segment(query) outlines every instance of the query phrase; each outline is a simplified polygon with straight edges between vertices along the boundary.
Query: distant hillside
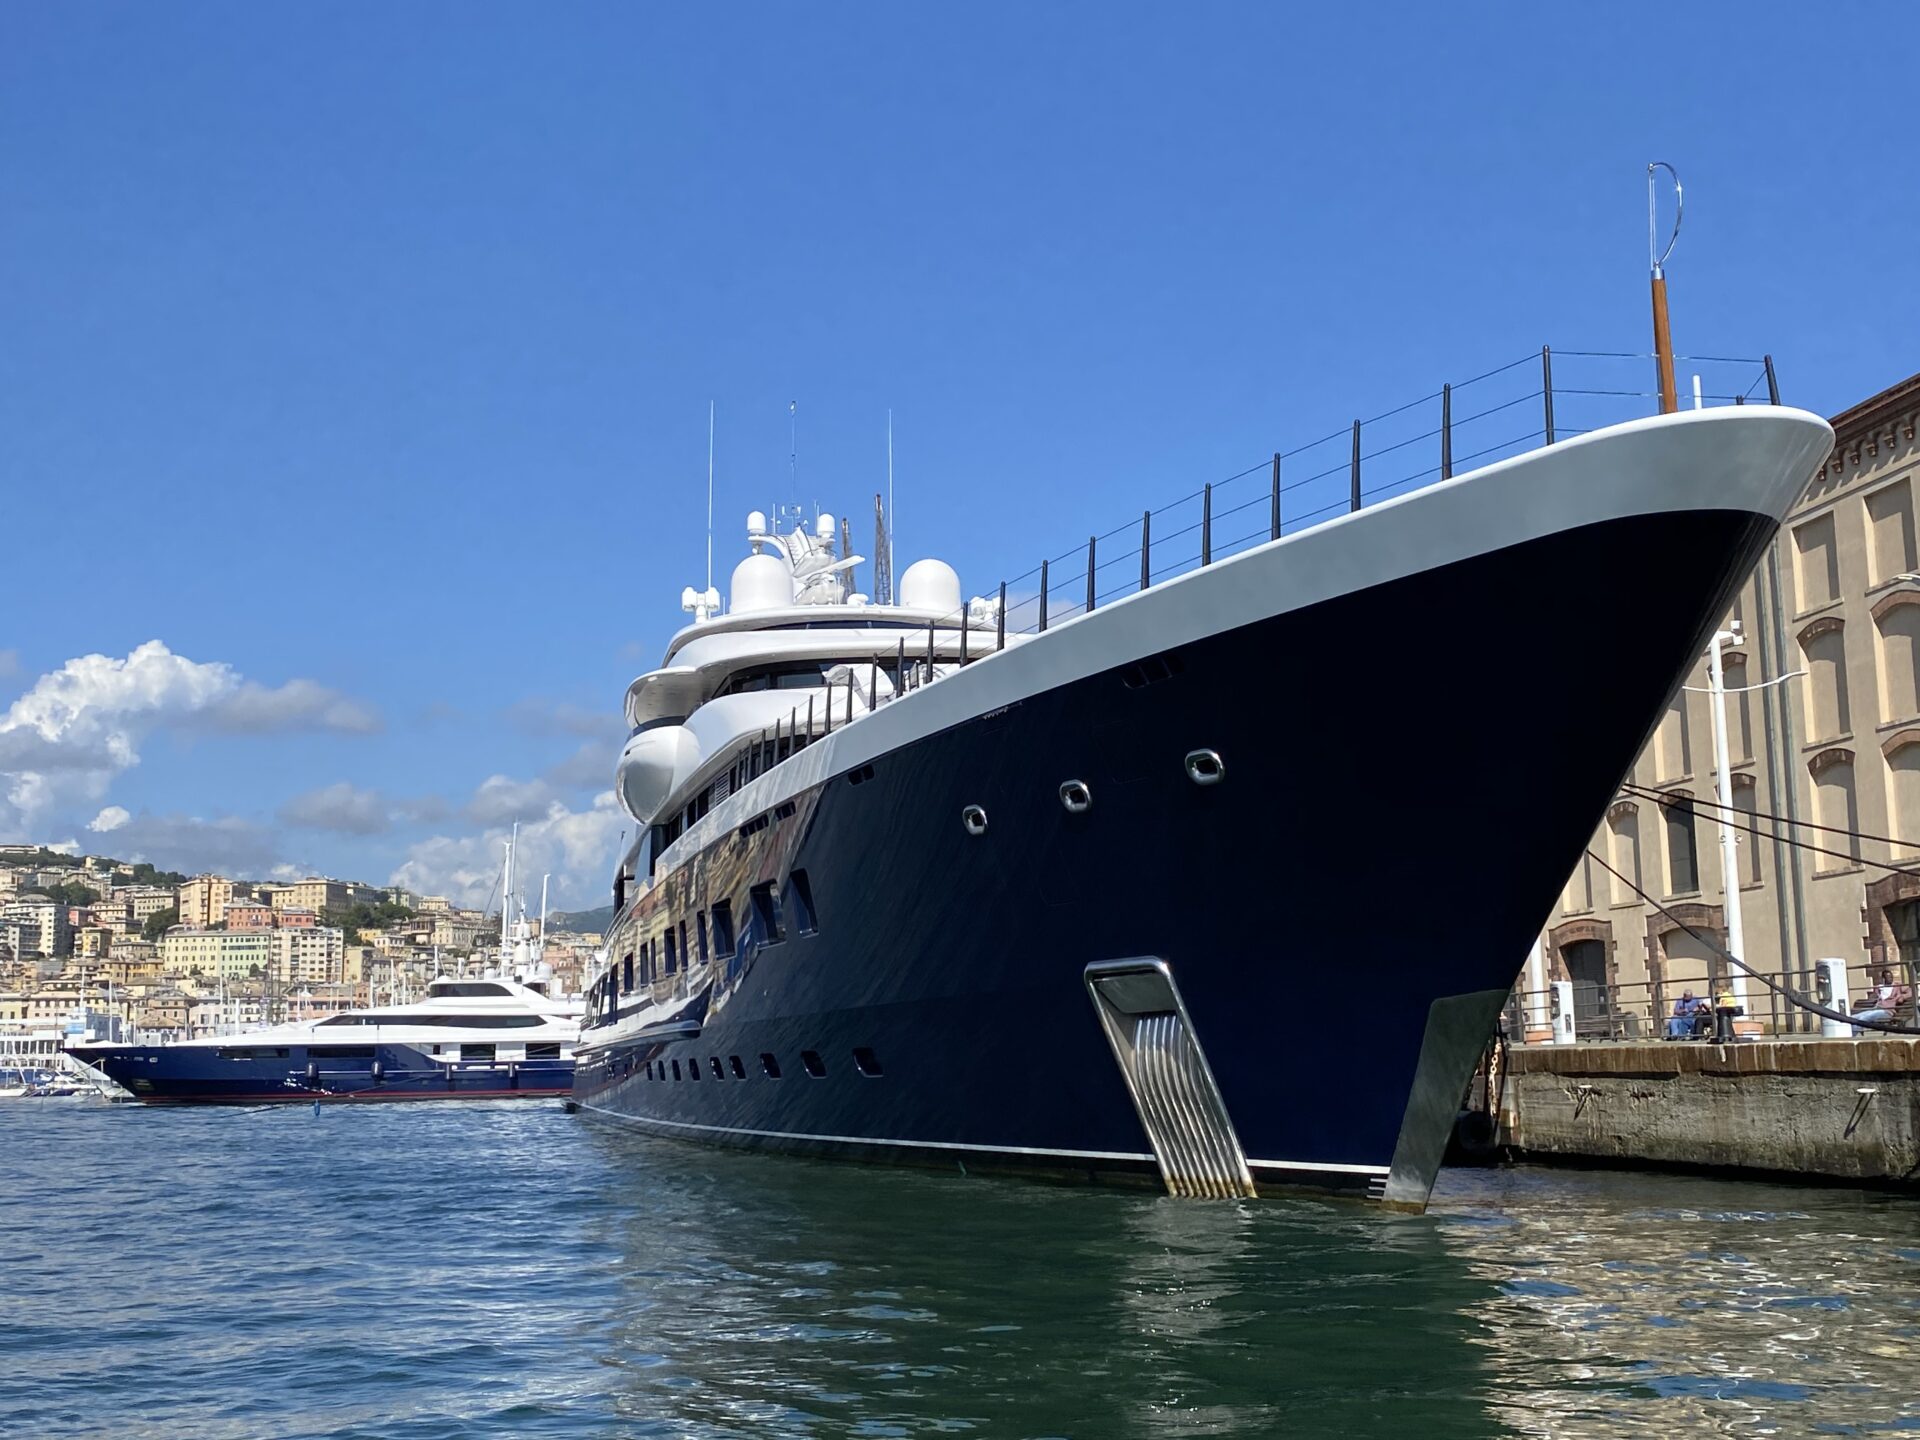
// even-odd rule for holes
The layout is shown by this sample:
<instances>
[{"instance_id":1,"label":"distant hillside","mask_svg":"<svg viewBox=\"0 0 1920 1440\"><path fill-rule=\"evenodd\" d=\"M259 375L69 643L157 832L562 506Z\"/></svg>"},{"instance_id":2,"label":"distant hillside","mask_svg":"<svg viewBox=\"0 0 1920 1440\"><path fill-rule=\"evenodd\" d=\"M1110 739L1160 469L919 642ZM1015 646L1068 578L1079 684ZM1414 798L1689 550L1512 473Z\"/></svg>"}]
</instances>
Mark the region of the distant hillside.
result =
<instances>
[{"instance_id":1,"label":"distant hillside","mask_svg":"<svg viewBox=\"0 0 1920 1440\"><path fill-rule=\"evenodd\" d=\"M603 933L612 923L614 916L613 906L609 905L590 910L575 912L552 912L548 918L552 930L578 933Z\"/></svg>"}]
</instances>

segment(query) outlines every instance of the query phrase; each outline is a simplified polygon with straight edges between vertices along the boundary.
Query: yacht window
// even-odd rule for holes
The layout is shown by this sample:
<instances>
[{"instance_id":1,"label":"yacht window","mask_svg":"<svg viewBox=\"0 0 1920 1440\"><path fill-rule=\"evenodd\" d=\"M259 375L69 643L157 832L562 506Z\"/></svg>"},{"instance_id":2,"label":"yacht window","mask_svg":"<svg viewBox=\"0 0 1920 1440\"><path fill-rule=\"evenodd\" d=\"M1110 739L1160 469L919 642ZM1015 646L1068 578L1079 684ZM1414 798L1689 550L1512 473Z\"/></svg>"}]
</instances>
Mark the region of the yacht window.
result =
<instances>
[{"instance_id":1,"label":"yacht window","mask_svg":"<svg viewBox=\"0 0 1920 1440\"><path fill-rule=\"evenodd\" d=\"M750 894L754 924L759 942L768 945L780 943L782 938L777 907L773 892L775 887L771 881L752 887Z\"/></svg>"},{"instance_id":2,"label":"yacht window","mask_svg":"<svg viewBox=\"0 0 1920 1440\"><path fill-rule=\"evenodd\" d=\"M278 1047L224 1048L217 1049L218 1057L224 1059L270 1059L287 1058L289 1054L288 1048Z\"/></svg>"},{"instance_id":3,"label":"yacht window","mask_svg":"<svg viewBox=\"0 0 1920 1440\"><path fill-rule=\"evenodd\" d=\"M634 952L628 952L624 958L624 980L621 988L624 993L631 993L634 987Z\"/></svg>"},{"instance_id":4,"label":"yacht window","mask_svg":"<svg viewBox=\"0 0 1920 1440\"><path fill-rule=\"evenodd\" d=\"M735 940L730 901L722 900L714 903L711 910L712 943L714 954L718 957L731 957L735 949Z\"/></svg>"},{"instance_id":5,"label":"yacht window","mask_svg":"<svg viewBox=\"0 0 1920 1440\"><path fill-rule=\"evenodd\" d=\"M561 1046L556 1042L551 1043L530 1043L525 1047L527 1060L557 1060L561 1058Z\"/></svg>"},{"instance_id":6,"label":"yacht window","mask_svg":"<svg viewBox=\"0 0 1920 1440\"><path fill-rule=\"evenodd\" d=\"M717 691L715 697L772 690L818 688L826 683L826 675L837 662L827 661L800 661L755 667L735 672Z\"/></svg>"},{"instance_id":7,"label":"yacht window","mask_svg":"<svg viewBox=\"0 0 1920 1440\"><path fill-rule=\"evenodd\" d=\"M309 1059L373 1059L376 1053L374 1046L310 1046L307 1052Z\"/></svg>"},{"instance_id":8,"label":"yacht window","mask_svg":"<svg viewBox=\"0 0 1920 1440\"><path fill-rule=\"evenodd\" d=\"M671 1062L673 1078L678 1082L681 1078L680 1062L676 1059Z\"/></svg>"},{"instance_id":9,"label":"yacht window","mask_svg":"<svg viewBox=\"0 0 1920 1440\"><path fill-rule=\"evenodd\" d=\"M689 947L686 922L682 920L678 924L679 946L679 952L683 958L684 967L690 970L693 964L692 952Z\"/></svg>"},{"instance_id":10,"label":"yacht window","mask_svg":"<svg viewBox=\"0 0 1920 1440\"><path fill-rule=\"evenodd\" d=\"M859 1073L868 1077L878 1077L884 1073L873 1049L866 1047L856 1047L853 1051L853 1057Z\"/></svg>"},{"instance_id":11,"label":"yacht window","mask_svg":"<svg viewBox=\"0 0 1920 1440\"><path fill-rule=\"evenodd\" d=\"M672 975L676 969L676 955L674 931L670 928L666 931L664 943L665 963L665 972Z\"/></svg>"},{"instance_id":12,"label":"yacht window","mask_svg":"<svg viewBox=\"0 0 1920 1440\"><path fill-rule=\"evenodd\" d=\"M710 1057L710 1065L713 1078L720 1079L726 1078L724 1069L721 1060L717 1057Z\"/></svg>"},{"instance_id":13,"label":"yacht window","mask_svg":"<svg viewBox=\"0 0 1920 1440\"><path fill-rule=\"evenodd\" d=\"M505 985L489 982L471 982L437 981L430 984L429 993L432 998L472 998L509 996L512 992Z\"/></svg>"},{"instance_id":14,"label":"yacht window","mask_svg":"<svg viewBox=\"0 0 1920 1440\"><path fill-rule=\"evenodd\" d=\"M803 1065L808 1075L814 1078L823 1078L826 1072L824 1064L818 1053L810 1051L803 1051L801 1056Z\"/></svg>"},{"instance_id":15,"label":"yacht window","mask_svg":"<svg viewBox=\"0 0 1920 1440\"><path fill-rule=\"evenodd\" d=\"M700 912L696 914L695 929L699 962L704 967L709 961L708 935L705 912Z\"/></svg>"},{"instance_id":16,"label":"yacht window","mask_svg":"<svg viewBox=\"0 0 1920 1440\"><path fill-rule=\"evenodd\" d=\"M764 1053L760 1055L761 1066L764 1074L769 1078L780 1079L781 1071L776 1056L771 1053Z\"/></svg>"},{"instance_id":17,"label":"yacht window","mask_svg":"<svg viewBox=\"0 0 1920 1440\"><path fill-rule=\"evenodd\" d=\"M817 920L809 881L805 870L794 870L788 875L787 894L788 908L796 933L803 935L811 935L817 932Z\"/></svg>"},{"instance_id":18,"label":"yacht window","mask_svg":"<svg viewBox=\"0 0 1920 1440\"><path fill-rule=\"evenodd\" d=\"M461 1045L461 1055L463 1060L482 1060L491 1061L496 1058L496 1046L492 1043L469 1043Z\"/></svg>"},{"instance_id":19,"label":"yacht window","mask_svg":"<svg viewBox=\"0 0 1920 1440\"><path fill-rule=\"evenodd\" d=\"M739 1055L729 1056L730 1065L734 1078L742 1080L746 1079L746 1070Z\"/></svg>"}]
</instances>

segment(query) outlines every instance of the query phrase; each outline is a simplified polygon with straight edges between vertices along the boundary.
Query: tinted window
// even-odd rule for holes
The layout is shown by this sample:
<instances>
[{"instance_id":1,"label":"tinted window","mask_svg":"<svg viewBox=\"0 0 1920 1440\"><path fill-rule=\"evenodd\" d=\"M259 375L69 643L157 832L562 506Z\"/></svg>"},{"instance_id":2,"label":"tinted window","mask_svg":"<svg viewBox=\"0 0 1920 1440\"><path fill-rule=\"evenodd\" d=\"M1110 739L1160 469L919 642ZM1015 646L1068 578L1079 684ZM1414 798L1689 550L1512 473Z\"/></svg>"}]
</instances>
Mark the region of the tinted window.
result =
<instances>
[{"instance_id":1,"label":"tinted window","mask_svg":"<svg viewBox=\"0 0 1920 1440\"><path fill-rule=\"evenodd\" d=\"M730 902L723 900L714 903L711 912L712 942L715 955L721 957L731 956L735 948L735 939Z\"/></svg>"},{"instance_id":2,"label":"tinted window","mask_svg":"<svg viewBox=\"0 0 1920 1440\"><path fill-rule=\"evenodd\" d=\"M771 881L752 887L750 894L754 923L758 940L764 944L780 943L782 936L778 911L774 896L774 887Z\"/></svg>"},{"instance_id":3,"label":"tinted window","mask_svg":"<svg viewBox=\"0 0 1920 1440\"><path fill-rule=\"evenodd\" d=\"M808 878L805 870L794 870L788 877L787 894L788 908L796 932L801 935L811 935L817 931L817 920Z\"/></svg>"}]
</instances>

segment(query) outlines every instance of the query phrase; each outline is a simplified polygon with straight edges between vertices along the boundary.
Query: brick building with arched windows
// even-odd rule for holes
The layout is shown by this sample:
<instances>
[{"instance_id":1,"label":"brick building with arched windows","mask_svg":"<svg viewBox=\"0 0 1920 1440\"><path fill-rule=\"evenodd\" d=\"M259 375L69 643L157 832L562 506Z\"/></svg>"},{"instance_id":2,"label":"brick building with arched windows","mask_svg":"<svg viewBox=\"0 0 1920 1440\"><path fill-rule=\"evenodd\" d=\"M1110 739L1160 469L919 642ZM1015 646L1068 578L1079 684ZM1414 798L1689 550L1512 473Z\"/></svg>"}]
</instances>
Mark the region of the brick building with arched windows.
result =
<instances>
[{"instance_id":1,"label":"brick building with arched windows","mask_svg":"<svg viewBox=\"0 0 1920 1440\"><path fill-rule=\"evenodd\" d=\"M1727 737L1736 819L1737 863L1746 962L1806 994L1814 991L1813 964L1822 956L1844 958L1853 1001L1883 965L1912 985L1920 972L1920 548L1916 541L1915 489L1920 487L1920 374L1834 417L1836 445L1762 561L1741 587L1728 621L1744 638L1725 652ZM1713 722L1704 655L1648 741L1547 922L1535 976L1573 981L1582 1033L1645 1036L1686 987L1700 993L1719 981L1721 962L1700 935L1724 945L1727 923L1715 795ZM1798 1032L1819 1023L1749 981L1749 1011L1769 1029ZM1606 684L1604 656L1596 670L1576 674L1558 703L1579 704L1579 686Z\"/></svg>"}]
</instances>

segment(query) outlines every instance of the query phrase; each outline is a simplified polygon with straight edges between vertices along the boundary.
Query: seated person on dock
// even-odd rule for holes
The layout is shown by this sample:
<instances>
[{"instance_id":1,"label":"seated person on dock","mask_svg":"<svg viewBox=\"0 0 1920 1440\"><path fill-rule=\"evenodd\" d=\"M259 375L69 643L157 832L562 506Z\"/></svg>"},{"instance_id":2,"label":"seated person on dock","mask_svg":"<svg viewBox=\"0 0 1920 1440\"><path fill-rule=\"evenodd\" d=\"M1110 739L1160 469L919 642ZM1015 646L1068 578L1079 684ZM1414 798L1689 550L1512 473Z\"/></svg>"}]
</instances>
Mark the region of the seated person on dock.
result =
<instances>
[{"instance_id":1,"label":"seated person on dock","mask_svg":"<svg viewBox=\"0 0 1920 1440\"><path fill-rule=\"evenodd\" d=\"M1671 1017L1667 1023L1667 1039L1686 1039L1699 1032L1709 1013L1709 1008L1704 1001L1695 997L1691 989L1687 989L1675 1003Z\"/></svg>"},{"instance_id":2,"label":"seated person on dock","mask_svg":"<svg viewBox=\"0 0 1920 1440\"><path fill-rule=\"evenodd\" d=\"M1878 983L1866 998L1867 1008L1855 1012L1854 1019L1883 1023L1893 1022L1897 1017L1897 1012L1910 1001L1912 993L1909 986L1895 983L1891 970L1883 967L1878 978ZM1865 1033L1857 1025L1853 1033L1857 1036Z\"/></svg>"}]
</instances>

